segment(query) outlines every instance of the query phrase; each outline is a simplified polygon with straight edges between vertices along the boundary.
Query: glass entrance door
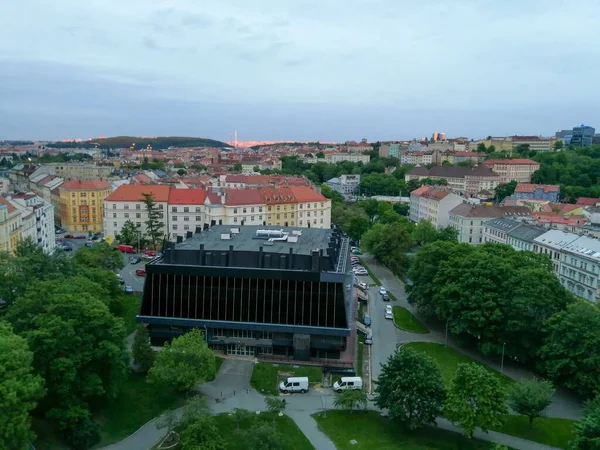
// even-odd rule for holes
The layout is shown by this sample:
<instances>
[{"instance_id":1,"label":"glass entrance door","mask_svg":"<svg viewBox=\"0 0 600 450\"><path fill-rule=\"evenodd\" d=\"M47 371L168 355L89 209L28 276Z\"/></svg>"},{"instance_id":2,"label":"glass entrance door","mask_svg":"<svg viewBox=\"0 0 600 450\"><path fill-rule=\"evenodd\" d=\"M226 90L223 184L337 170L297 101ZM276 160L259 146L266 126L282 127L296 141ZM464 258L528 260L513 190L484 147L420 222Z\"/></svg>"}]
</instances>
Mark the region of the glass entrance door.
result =
<instances>
[{"instance_id":1,"label":"glass entrance door","mask_svg":"<svg viewBox=\"0 0 600 450\"><path fill-rule=\"evenodd\" d=\"M227 354L237 356L255 356L255 346L248 346L244 344L227 344Z\"/></svg>"}]
</instances>

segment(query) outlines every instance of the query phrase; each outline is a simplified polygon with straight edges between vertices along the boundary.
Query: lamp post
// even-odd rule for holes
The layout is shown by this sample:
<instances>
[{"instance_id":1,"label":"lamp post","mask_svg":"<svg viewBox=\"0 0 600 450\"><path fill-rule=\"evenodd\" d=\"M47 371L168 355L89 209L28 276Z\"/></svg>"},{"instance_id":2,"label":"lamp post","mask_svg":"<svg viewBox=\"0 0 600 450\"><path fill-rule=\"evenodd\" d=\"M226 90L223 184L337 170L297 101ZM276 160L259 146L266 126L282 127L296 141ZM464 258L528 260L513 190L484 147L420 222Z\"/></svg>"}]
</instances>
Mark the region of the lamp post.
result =
<instances>
[{"instance_id":1,"label":"lamp post","mask_svg":"<svg viewBox=\"0 0 600 450\"><path fill-rule=\"evenodd\" d=\"M503 374L504 358L505 351L505 347L506 343L503 343L502 349L501 366L501 375Z\"/></svg>"}]
</instances>

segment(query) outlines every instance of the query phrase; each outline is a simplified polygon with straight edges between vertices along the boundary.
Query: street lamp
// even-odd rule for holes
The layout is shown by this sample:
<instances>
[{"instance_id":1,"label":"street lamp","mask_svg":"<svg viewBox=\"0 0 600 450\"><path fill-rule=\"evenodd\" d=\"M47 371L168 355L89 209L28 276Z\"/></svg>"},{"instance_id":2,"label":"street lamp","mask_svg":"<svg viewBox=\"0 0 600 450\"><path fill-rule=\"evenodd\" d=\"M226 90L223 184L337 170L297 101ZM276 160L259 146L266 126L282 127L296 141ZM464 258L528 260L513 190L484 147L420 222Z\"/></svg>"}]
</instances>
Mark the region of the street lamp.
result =
<instances>
[{"instance_id":1,"label":"street lamp","mask_svg":"<svg viewBox=\"0 0 600 450\"><path fill-rule=\"evenodd\" d=\"M501 375L503 374L504 358L505 351L505 347L506 343L503 343L502 349L501 366Z\"/></svg>"}]
</instances>

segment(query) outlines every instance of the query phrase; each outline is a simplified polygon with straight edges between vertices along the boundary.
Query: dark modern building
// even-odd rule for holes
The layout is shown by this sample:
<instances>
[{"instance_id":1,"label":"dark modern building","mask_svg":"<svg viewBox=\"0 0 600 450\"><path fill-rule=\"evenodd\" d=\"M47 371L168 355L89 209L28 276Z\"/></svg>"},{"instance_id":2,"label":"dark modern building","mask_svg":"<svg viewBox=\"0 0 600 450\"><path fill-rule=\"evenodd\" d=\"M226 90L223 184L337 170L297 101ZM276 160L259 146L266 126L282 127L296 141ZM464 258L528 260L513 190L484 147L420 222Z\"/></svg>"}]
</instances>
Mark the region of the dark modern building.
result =
<instances>
[{"instance_id":1,"label":"dark modern building","mask_svg":"<svg viewBox=\"0 0 600 450\"><path fill-rule=\"evenodd\" d=\"M356 300L349 260L349 241L339 230L307 228L242 226L237 228L220 225L188 234L186 240L168 244L162 259L147 264L142 307L137 321L147 324L152 341L157 345L194 327L205 330L211 347L227 354L323 362L331 366L347 367L353 362L355 335L352 325Z\"/></svg>"},{"instance_id":2,"label":"dark modern building","mask_svg":"<svg viewBox=\"0 0 600 450\"><path fill-rule=\"evenodd\" d=\"M566 145L572 145L576 147L587 147L592 145L594 139L595 133L595 129L590 126L581 125L580 127L575 127L571 130L562 130L557 132L555 136L559 138L563 139Z\"/></svg>"}]
</instances>

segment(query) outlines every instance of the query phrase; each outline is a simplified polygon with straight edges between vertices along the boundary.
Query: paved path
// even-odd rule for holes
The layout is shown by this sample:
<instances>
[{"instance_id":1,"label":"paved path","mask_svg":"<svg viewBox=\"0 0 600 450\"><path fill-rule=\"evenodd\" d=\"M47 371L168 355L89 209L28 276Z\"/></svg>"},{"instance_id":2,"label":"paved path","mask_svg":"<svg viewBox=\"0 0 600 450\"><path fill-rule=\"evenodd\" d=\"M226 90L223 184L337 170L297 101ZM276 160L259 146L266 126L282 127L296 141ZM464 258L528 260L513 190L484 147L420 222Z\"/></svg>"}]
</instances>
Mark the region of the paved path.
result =
<instances>
[{"instance_id":1,"label":"paved path","mask_svg":"<svg viewBox=\"0 0 600 450\"><path fill-rule=\"evenodd\" d=\"M552 403L546 410L546 414L551 417L557 417L578 420L582 415L582 401L570 392L562 388L557 388ZM408 303L403 283L385 267L377 263L372 257L367 255L363 256L365 262L381 282L399 301L390 304L404 306L416 315L416 310ZM428 334L416 334L396 329L399 344L410 342L424 342L445 343L445 330L433 330ZM493 368L499 372L501 364L500 358L486 357L477 351L465 349L459 346L450 334L448 340L448 345L458 351L467 355L472 358ZM531 378L535 375L530 371L513 363L505 358L503 373L513 379ZM374 376L378 371L375 367L375 363L384 362L393 351L389 346L385 350L385 354L373 355L374 359L372 368ZM375 303L384 303L378 298ZM378 353L379 349L375 348L373 353Z\"/></svg>"}]
</instances>

